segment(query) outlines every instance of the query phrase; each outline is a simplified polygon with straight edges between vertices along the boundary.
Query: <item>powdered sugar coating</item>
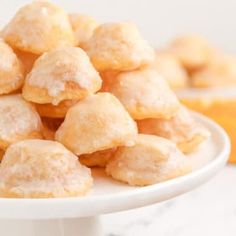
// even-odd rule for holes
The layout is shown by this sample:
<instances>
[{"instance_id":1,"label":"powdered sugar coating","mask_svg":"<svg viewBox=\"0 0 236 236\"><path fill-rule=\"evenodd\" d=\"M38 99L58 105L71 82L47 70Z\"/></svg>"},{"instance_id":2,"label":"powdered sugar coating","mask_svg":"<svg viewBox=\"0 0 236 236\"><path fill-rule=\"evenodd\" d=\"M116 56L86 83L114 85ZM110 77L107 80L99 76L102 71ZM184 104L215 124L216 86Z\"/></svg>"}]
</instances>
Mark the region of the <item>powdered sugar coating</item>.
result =
<instances>
[{"instance_id":1,"label":"powdered sugar coating","mask_svg":"<svg viewBox=\"0 0 236 236\"><path fill-rule=\"evenodd\" d=\"M151 135L147 135L139 134L136 140L136 144L131 147L119 147L115 154L115 157L111 158L106 167L106 171L108 175L110 175L115 179L128 183L130 185L134 185L143 186L153 184L177 177L186 174L191 171L191 167L186 161L186 156L178 150L175 144L166 139L159 137Z\"/></svg>"},{"instance_id":2,"label":"powdered sugar coating","mask_svg":"<svg viewBox=\"0 0 236 236\"><path fill-rule=\"evenodd\" d=\"M98 27L99 23L93 18L87 15L76 13L74 13L69 15L69 17L75 36L76 46L80 46L83 47L83 44L89 40L89 39L92 35L94 30Z\"/></svg>"},{"instance_id":3,"label":"powdered sugar coating","mask_svg":"<svg viewBox=\"0 0 236 236\"><path fill-rule=\"evenodd\" d=\"M32 101L36 103L52 103L55 105L64 100L71 99L78 99L82 98L91 93L93 93L100 89L102 82L98 73L94 68L85 52L82 49L74 47L66 47L54 50L44 54L36 61L32 70L27 77L23 90L23 95L27 100ZM32 86L40 90L45 90L45 92L48 96L44 98L39 93L31 94L32 90Z\"/></svg>"},{"instance_id":4,"label":"powdered sugar coating","mask_svg":"<svg viewBox=\"0 0 236 236\"><path fill-rule=\"evenodd\" d=\"M67 15L65 11L57 6L47 1L35 1L19 9L15 16L3 30L3 36L6 41L12 46L21 50L34 53L39 54L46 52L54 48L61 46L70 45L74 45L74 37L72 29Z\"/></svg>"},{"instance_id":5,"label":"powdered sugar coating","mask_svg":"<svg viewBox=\"0 0 236 236\"><path fill-rule=\"evenodd\" d=\"M1 180L0 187L0 196L5 197L37 198L54 197L68 197L85 195L92 185L92 179L90 170L80 164L77 157L70 152L61 144L53 141L37 140L29 140L25 141L22 141L12 145L8 148L3 158L0 169L0 176Z\"/></svg>"},{"instance_id":6,"label":"powdered sugar coating","mask_svg":"<svg viewBox=\"0 0 236 236\"><path fill-rule=\"evenodd\" d=\"M206 138L210 136L210 132L202 125L195 121L188 109L182 105L177 113L173 118L168 120L164 119L147 119L138 121L139 132L142 133L155 135L166 138L172 141L177 144L180 149L185 153L193 152Z\"/></svg>"},{"instance_id":7,"label":"powdered sugar coating","mask_svg":"<svg viewBox=\"0 0 236 236\"><path fill-rule=\"evenodd\" d=\"M92 62L96 68L100 71L111 70L117 70L119 71L132 70L149 63L154 60L155 56L155 52L149 45L141 36L138 30L134 24L126 22L122 23L109 23L103 24L97 27L89 41L85 44L84 48L90 57Z\"/></svg>"},{"instance_id":8,"label":"powdered sugar coating","mask_svg":"<svg viewBox=\"0 0 236 236\"><path fill-rule=\"evenodd\" d=\"M167 83L155 70L149 69L141 69L136 71L124 72L118 74L115 78L111 78L111 83L107 82L106 87L103 88L113 94L119 99L133 118L138 120L148 118L168 118L172 117L176 113L179 108L179 102L176 96L173 92L169 87Z\"/></svg>"},{"instance_id":9,"label":"powdered sugar coating","mask_svg":"<svg viewBox=\"0 0 236 236\"><path fill-rule=\"evenodd\" d=\"M23 84L24 79L24 75L22 65L20 61L15 54L11 48L1 39L0 40L0 94L7 94L20 88Z\"/></svg>"},{"instance_id":10,"label":"powdered sugar coating","mask_svg":"<svg viewBox=\"0 0 236 236\"><path fill-rule=\"evenodd\" d=\"M92 153L98 151L125 145L133 145L137 132L137 128L135 123L121 104L116 97L108 93L98 93L98 94L90 96L80 101L68 110L65 120L56 133L56 140L64 144L69 149L78 155Z\"/></svg>"},{"instance_id":11,"label":"powdered sugar coating","mask_svg":"<svg viewBox=\"0 0 236 236\"><path fill-rule=\"evenodd\" d=\"M20 140L35 138L42 138L41 131L42 127L40 118L34 107L29 103L23 100L23 98L19 95L10 95L8 96L1 96L0 99L0 148L5 149L12 143L16 142Z\"/></svg>"}]
</instances>

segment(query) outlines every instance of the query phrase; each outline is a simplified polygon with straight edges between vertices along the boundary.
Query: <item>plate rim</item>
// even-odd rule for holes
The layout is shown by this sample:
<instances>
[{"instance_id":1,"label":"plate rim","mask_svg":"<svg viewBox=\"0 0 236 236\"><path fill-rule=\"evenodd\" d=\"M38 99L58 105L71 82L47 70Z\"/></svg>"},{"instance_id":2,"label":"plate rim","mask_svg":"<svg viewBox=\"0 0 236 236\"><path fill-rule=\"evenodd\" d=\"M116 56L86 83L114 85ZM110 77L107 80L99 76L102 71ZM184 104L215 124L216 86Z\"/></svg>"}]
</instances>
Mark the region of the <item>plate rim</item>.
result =
<instances>
[{"instance_id":1,"label":"plate rim","mask_svg":"<svg viewBox=\"0 0 236 236\"><path fill-rule=\"evenodd\" d=\"M56 210L56 207L65 208L66 212L63 216L57 216L60 218L71 218L92 216L102 214L124 210L144 206L149 204L146 198L142 204L130 203L130 207L124 204L124 208L120 206L114 207L114 205L110 211L106 206L95 207L96 204L103 204L107 201L111 202L119 200L120 202L125 201L126 198L136 199L144 197L147 194L154 194L158 191L162 191L171 188L171 186L180 186L186 183L194 182L193 187L191 187L179 194L176 194L177 196L190 191L208 180L226 164L230 151L230 140L224 129L210 118L196 112L192 112L194 117L195 118L217 132L223 141L222 146L223 147L213 160L212 160L207 164L192 172L183 176L160 183L148 186L137 188L119 193L114 193L101 195L80 197L64 198L59 198L33 199L27 198L23 199L17 198L0 198L0 219L55 219L57 217L54 213L47 209L45 211L45 206ZM76 211L72 213L68 212L68 209L76 205L74 204L82 206L84 204L95 208L93 209L84 209L80 212ZM164 201L172 198L171 194L170 197L165 198ZM160 202L164 200L158 199L157 198L156 202ZM196 179L202 176L202 180L200 181ZM150 204L156 203L153 199ZM8 212L8 214L4 214L3 212Z\"/></svg>"}]
</instances>

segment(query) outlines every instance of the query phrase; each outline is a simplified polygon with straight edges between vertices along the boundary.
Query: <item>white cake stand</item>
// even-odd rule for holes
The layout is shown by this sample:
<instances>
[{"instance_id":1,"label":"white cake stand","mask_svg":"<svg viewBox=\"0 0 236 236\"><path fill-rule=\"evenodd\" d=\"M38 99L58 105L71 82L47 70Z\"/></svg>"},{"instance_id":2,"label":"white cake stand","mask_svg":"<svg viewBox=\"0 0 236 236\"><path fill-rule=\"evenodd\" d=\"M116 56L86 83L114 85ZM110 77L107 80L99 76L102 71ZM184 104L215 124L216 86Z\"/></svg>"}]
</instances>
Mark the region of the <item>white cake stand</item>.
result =
<instances>
[{"instance_id":1,"label":"white cake stand","mask_svg":"<svg viewBox=\"0 0 236 236\"><path fill-rule=\"evenodd\" d=\"M0 225L1 235L8 236L101 236L103 235L98 216L102 214L131 209L168 200L193 189L207 181L219 171L226 164L230 149L230 142L224 130L215 123L202 115L194 114L195 118L209 128L212 134L211 138L207 141L194 153L189 156L189 160L194 164L195 170L188 175L158 184L146 187L132 187L112 180L104 175L103 171L98 169L93 172L95 179L95 185L93 190L89 196L78 198L52 199L0 199Z\"/></svg>"}]
</instances>

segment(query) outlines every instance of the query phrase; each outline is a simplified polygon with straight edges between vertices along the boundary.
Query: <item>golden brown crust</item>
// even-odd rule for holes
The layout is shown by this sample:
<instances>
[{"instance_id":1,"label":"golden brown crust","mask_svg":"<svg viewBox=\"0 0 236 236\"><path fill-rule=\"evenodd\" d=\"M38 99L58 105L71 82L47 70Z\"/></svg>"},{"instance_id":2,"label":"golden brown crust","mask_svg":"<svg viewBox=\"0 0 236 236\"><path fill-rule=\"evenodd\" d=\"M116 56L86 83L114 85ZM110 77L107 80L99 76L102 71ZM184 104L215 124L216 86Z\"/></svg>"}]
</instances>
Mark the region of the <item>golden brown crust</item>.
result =
<instances>
[{"instance_id":1,"label":"golden brown crust","mask_svg":"<svg viewBox=\"0 0 236 236\"><path fill-rule=\"evenodd\" d=\"M59 118L55 119L56 118L41 117L43 126L42 132L44 139L49 140L55 140L55 134L58 128L59 128L63 121L63 119L57 119Z\"/></svg>"},{"instance_id":2,"label":"golden brown crust","mask_svg":"<svg viewBox=\"0 0 236 236\"><path fill-rule=\"evenodd\" d=\"M15 53L22 63L24 68L25 74L28 74L31 70L33 68L34 62L38 59L39 55L28 52L24 52L24 51L18 49L14 49L14 51Z\"/></svg>"},{"instance_id":3,"label":"golden brown crust","mask_svg":"<svg viewBox=\"0 0 236 236\"><path fill-rule=\"evenodd\" d=\"M66 100L62 102L55 106L51 104L35 104L36 108L38 112L41 117L58 118L63 118L65 117L67 112L69 108L76 104L79 101L75 100Z\"/></svg>"},{"instance_id":4,"label":"golden brown crust","mask_svg":"<svg viewBox=\"0 0 236 236\"><path fill-rule=\"evenodd\" d=\"M84 165L88 167L105 167L111 158L115 155L116 149L117 148L112 148L114 149L109 149L101 151L96 152L89 154L80 155L79 157L79 161Z\"/></svg>"},{"instance_id":5,"label":"golden brown crust","mask_svg":"<svg viewBox=\"0 0 236 236\"><path fill-rule=\"evenodd\" d=\"M1 161L5 153L5 151L1 149L0 150L0 161Z\"/></svg>"}]
</instances>

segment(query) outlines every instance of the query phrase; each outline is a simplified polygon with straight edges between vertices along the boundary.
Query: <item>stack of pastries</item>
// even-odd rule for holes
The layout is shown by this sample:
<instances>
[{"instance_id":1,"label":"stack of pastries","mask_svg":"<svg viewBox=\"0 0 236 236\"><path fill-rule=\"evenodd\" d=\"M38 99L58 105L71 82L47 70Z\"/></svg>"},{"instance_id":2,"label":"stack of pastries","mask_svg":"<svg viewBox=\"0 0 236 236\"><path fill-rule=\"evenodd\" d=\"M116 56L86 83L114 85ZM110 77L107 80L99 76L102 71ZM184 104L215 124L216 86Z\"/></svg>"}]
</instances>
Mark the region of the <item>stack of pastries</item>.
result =
<instances>
[{"instance_id":1,"label":"stack of pastries","mask_svg":"<svg viewBox=\"0 0 236 236\"><path fill-rule=\"evenodd\" d=\"M36 198L84 196L93 188L92 167L103 167L109 177L134 186L144 186L160 182L186 174L192 170L187 154L192 152L210 135L207 129L195 121L188 109L181 104L163 76L155 68L155 51L142 37L134 24L127 22L101 24L91 17L80 14L68 14L61 8L47 1L36 1L21 8L7 25L1 31L0 52L0 155L2 160L0 166L0 197ZM187 76L184 70L178 69L179 63L174 57L164 55L176 68L172 75L176 73L180 84L182 76L186 80Z\"/></svg>"},{"instance_id":2,"label":"stack of pastries","mask_svg":"<svg viewBox=\"0 0 236 236\"><path fill-rule=\"evenodd\" d=\"M236 57L220 51L213 46L205 39L198 35L189 34L178 37L163 49L156 52L156 58L151 67L155 69L166 78L171 87L176 90L179 98L187 107L198 111L212 118L225 128L231 138L232 148L231 155L229 161L232 163L236 163L236 125L235 121L236 117Z\"/></svg>"}]
</instances>

